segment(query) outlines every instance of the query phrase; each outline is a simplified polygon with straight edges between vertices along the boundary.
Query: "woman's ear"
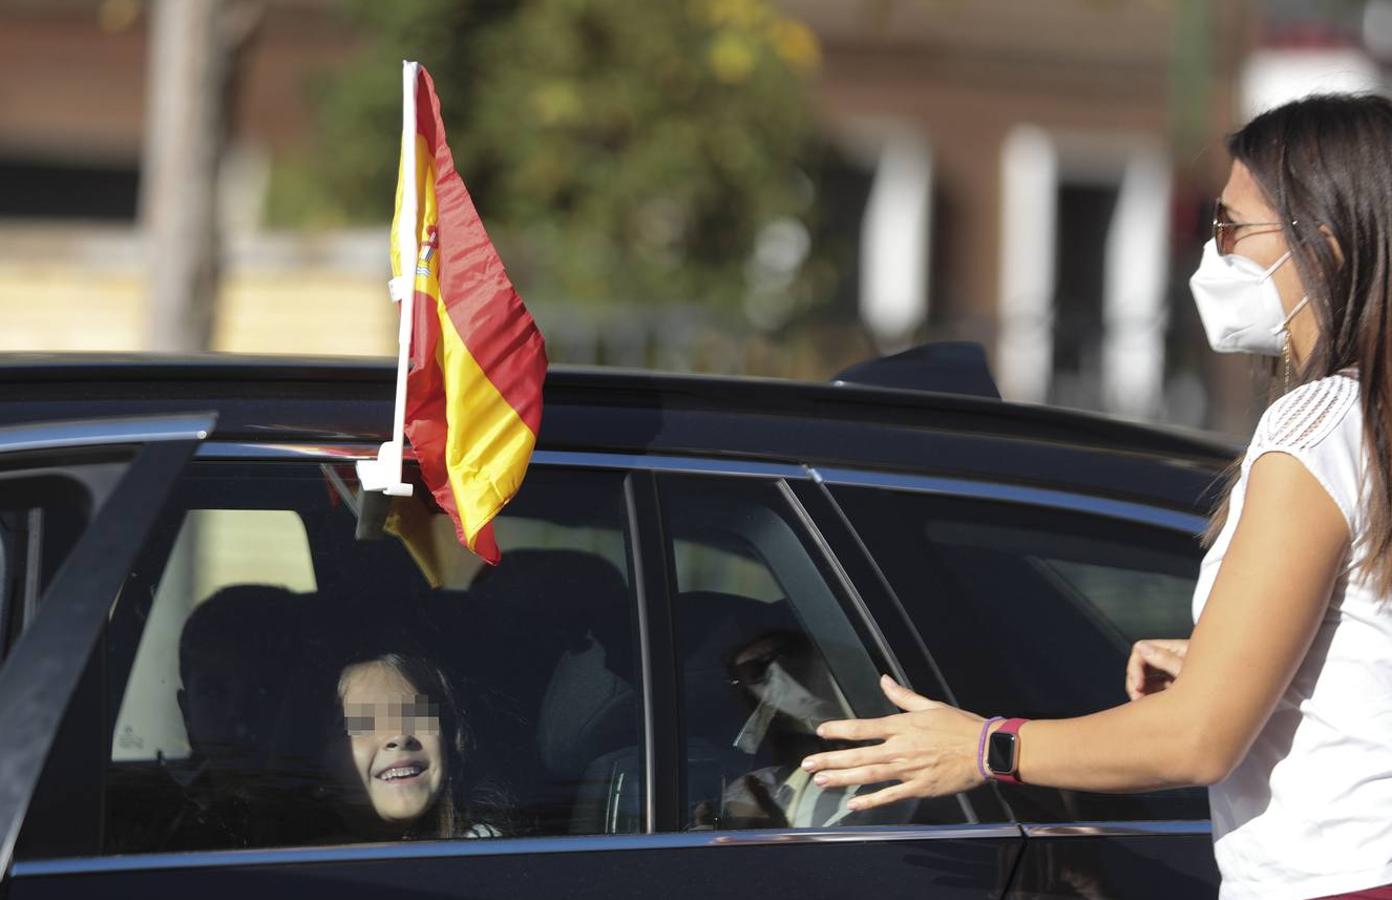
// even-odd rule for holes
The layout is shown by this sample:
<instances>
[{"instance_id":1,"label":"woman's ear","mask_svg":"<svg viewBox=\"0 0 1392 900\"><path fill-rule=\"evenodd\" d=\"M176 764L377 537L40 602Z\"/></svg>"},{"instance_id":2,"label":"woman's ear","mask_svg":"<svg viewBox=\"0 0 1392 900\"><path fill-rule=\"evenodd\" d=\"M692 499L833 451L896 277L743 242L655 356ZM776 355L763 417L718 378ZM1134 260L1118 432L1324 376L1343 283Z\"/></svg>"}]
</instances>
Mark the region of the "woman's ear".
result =
<instances>
[{"instance_id":1,"label":"woman's ear","mask_svg":"<svg viewBox=\"0 0 1392 900\"><path fill-rule=\"evenodd\" d=\"M1324 236L1340 268L1344 264L1345 258L1341 246L1331 230L1325 225L1319 225L1319 230Z\"/></svg>"}]
</instances>

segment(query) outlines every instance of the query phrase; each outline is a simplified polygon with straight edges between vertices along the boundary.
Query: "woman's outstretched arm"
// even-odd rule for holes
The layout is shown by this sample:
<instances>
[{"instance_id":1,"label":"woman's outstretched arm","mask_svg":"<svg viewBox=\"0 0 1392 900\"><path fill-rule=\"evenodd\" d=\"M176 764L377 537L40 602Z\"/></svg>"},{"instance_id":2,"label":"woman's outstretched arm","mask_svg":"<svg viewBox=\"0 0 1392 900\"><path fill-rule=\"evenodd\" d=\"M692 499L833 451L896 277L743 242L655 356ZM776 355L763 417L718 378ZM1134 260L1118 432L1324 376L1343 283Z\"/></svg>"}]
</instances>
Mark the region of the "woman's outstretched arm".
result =
<instances>
[{"instance_id":1,"label":"woman's outstretched arm","mask_svg":"<svg viewBox=\"0 0 1392 900\"><path fill-rule=\"evenodd\" d=\"M1020 730L1020 777L1027 783L1087 791L1123 792L1213 783L1225 777L1245 755L1309 648L1349 547L1349 527L1335 502L1302 463L1283 453L1266 453L1252 465L1243 512L1205 608L1194 631L1181 673L1169 689L1099 713L1070 719L1030 721ZM865 809L913 796L937 796L980 784L976 753L982 718L921 697L888 681L885 692L905 713L884 718L827 722L818 731L825 738L882 742L872 746L813 755L803 762L822 785L837 786L892 781L902 782L852 801L853 808Z\"/></svg>"}]
</instances>

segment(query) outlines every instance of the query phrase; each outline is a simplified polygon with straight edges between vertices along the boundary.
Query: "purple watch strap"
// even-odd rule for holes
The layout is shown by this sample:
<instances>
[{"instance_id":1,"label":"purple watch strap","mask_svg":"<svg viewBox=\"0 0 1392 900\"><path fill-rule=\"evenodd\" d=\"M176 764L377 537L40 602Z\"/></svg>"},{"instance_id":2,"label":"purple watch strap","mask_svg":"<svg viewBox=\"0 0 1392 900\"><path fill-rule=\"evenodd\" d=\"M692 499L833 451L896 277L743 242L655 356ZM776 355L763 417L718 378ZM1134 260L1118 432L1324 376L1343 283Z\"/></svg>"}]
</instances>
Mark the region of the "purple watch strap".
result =
<instances>
[{"instance_id":1,"label":"purple watch strap","mask_svg":"<svg viewBox=\"0 0 1392 900\"><path fill-rule=\"evenodd\" d=\"M986 770L984 759L985 747L991 726L997 722L1003 721L1005 717L1001 716L994 716L985 721L981 729L976 758L979 771L983 778L987 780L991 780L991 774Z\"/></svg>"}]
</instances>

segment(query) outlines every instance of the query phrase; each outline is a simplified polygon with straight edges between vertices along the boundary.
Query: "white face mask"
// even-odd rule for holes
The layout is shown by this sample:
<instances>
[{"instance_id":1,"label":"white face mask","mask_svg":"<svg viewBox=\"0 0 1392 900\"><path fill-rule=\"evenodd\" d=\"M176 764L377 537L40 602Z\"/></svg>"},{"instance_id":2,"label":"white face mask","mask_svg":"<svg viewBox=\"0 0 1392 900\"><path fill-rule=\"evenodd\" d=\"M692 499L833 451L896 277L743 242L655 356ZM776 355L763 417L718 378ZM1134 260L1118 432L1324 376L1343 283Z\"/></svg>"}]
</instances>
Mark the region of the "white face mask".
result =
<instances>
[{"instance_id":1,"label":"white face mask","mask_svg":"<svg viewBox=\"0 0 1392 900\"><path fill-rule=\"evenodd\" d=\"M1220 255L1211 238L1205 245L1200 265L1190 280L1190 287L1211 347L1219 353L1245 352L1279 357L1283 348L1288 322L1308 303L1308 297L1303 298L1288 315L1284 311L1279 294L1271 276L1290 258L1289 250L1266 270L1253 261L1237 254Z\"/></svg>"}]
</instances>

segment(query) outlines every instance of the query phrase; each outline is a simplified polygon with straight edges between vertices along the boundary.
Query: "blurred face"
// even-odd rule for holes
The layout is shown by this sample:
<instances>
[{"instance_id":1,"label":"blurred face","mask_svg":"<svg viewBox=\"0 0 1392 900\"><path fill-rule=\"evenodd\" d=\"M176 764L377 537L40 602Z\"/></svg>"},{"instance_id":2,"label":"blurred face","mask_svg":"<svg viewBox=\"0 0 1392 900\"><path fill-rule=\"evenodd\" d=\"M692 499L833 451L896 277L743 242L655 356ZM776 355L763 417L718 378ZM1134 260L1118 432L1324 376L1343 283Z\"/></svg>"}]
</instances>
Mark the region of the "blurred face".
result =
<instances>
[{"instance_id":1,"label":"blurred face","mask_svg":"<svg viewBox=\"0 0 1392 900\"><path fill-rule=\"evenodd\" d=\"M1227 219L1235 223L1273 223L1282 221L1280 214L1270 206L1264 193L1244 164L1234 160L1226 183L1220 196ZM1280 226L1268 224L1234 228L1230 239L1231 252L1252 260L1265 269L1272 265L1289 249ZM1289 321L1291 348L1297 359L1305 359L1315 343L1317 335L1317 318L1308 306ZM1289 260L1271 275L1285 310L1288 315L1307 293L1294 263Z\"/></svg>"},{"instance_id":2,"label":"blurred face","mask_svg":"<svg viewBox=\"0 0 1392 900\"><path fill-rule=\"evenodd\" d=\"M395 669L382 662L373 661L347 667L339 681L345 725L350 741L354 769L377 815L385 822L409 824L434 806L446 776L438 707Z\"/></svg>"}]
</instances>

